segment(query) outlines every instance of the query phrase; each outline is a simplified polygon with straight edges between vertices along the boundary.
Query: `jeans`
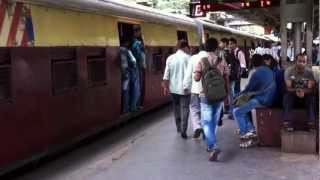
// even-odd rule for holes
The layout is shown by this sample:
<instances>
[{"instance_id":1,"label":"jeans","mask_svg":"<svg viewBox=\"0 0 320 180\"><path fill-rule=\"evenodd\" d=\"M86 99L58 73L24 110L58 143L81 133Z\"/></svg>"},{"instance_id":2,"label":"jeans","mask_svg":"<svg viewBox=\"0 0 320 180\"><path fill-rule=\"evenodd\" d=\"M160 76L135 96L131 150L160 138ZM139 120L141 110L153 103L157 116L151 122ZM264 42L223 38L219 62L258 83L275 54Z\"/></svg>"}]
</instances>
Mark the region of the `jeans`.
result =
<instances>
[{"instance_id":1,"label":"jeans","mask_svg":"<svg viewBox=\"0 0 320 180\"><path fill-rule=\"evenodd\" d=\"M201 102L201 121L204 133L206 137L206 141L209 149L216 148L217 148L217 140L216 136L217 130L217 126L222 108L223 104L223 101L210 104L208 103L206 98L204 97L202 97L200 98Z\"/></svg>"},{"instance_id":2,"label":"jeans","mask_svg":"<svg viewBox=\"0 0 320 180\"><path fill-rule=\"evenodd\" d=\"M178 132L185 133L187 132L188 123L189 111L190 95L185 95L171 94L173 102L174 113L177 130Z\"/></svg>"},{"instance_id":3,"label":"jeans","mask_svg":"<svg viewBox=\"0 0 320 180\"><path fill-rule=\"evenodd\" d=\"M138 109L137 107L139 103L140 95L141 97L140 83L140 79L138 73L139 73L138 71L134 71L130 77L130 95L131 99L130 104L130 110L133 111L137 111Z\"/></svg>"},{"instance_id":4,"label":"jeans","mask_svg":"<svg viewBox=\"0 0 320 180\"><path fill-rule=\"evenodd\" d=\"M229 101L229 114L232 115L233 115L233 110L234 106L233 104L233 100L236 94L235 91L235 83L236 85L235 81L230 81Z\"/></svg>"},{"instance_id":5,"label":"jeans","mask_svg":"<svg viewBox=\"0 0 320 180\"><path fill-rule=\"evenodd\" d=\"M130 111L130 96L129 83L129 79L123 79L122 82L122 113L126 113Z\"/></svg>"},{"instance_id":6,"label":"jeans","mask_svg":"<svg viewBox=\"0 0 320 180\"><path fill-rule=\"evenodd\" d=\"M316 118L316 99L314 95L307 95L303 98L299 98L294 94L296 93L288 92L284 95L283 105L284 109L284 121L290 122L292 119L290 112L291 112L295 103L304 104L307 109L308 116L309 122L315 122Z\"/></svg>"},{"instance_id":7,"label":"jeans","mask_svg":"<svg viewBox=\"0 0 320 180\"><path fill-rule=\"evenodd\" d=\"M263 106L257 99L253 98L246 103L238 107L235 107L233 111L233 115L237 123L240 130L240 135L243 135L251 131L254 131L255 129L253 124L251 120L250 119L250 111L256 108L263 107Z\"/></svg>"},{"instance_id":8,"label":"jeans","mask_svg":"<svg viewBox=\"0 0 320 180\"><path fill-rule=\"evenodd\" d=\"M191 94L190 105L190 113L191 119L193 130L194 131L201 128L201 118L200 114L201 110L200 105L200 98L198 94Z\"/></svg>"}]
</instances>

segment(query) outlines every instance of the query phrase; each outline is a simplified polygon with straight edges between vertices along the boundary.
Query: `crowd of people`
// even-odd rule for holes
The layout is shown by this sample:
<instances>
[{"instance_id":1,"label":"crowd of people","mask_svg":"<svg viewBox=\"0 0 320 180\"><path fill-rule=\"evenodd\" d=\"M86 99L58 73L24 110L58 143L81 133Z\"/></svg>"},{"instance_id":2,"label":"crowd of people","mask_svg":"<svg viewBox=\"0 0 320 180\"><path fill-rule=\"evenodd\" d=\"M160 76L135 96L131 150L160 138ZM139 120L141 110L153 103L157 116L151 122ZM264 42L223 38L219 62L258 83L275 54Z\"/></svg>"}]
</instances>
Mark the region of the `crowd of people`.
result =
<instances>
[{"instance_id":1,"label":"crowd of people","mask_svg":"<svg viewBox=\"0 0 320 180\"><path fill-rule=\"evenodd\" d=\"M209 153L209 160L216 161L220 152L218 144L217 133L218 125L222 125L222 118L224 113L229 115L229 119L234 119L238 126L237 132L240 140L239 144L241 148L253 147L257 142L256 128L252 120L251 111L256 108L275 106L273 105L283 106L284 110L284 128L289 131L293 131L290 114L295 102L305 102L307 109L309 119L308 124L311 131L315 128L315 119L316 115L315 100L315 79L311 70L307 65L307 57L303 54L298 54L295 58L295 64L285 70L281 67L278 52L280 48L278 43L268 51L258 46L251 56L250 61L246 61L245 53L237 44L237 40L233 38L222 38L219 42L213 38L209 38L197 54L190 56L190 48L186 40L180 40L176 52L167 58L165 70L162 85L164 94L171 95L173 102L174 115L177 131L183 139L187 139L187 133L189 113L193 129L193 138L198 138L203 136L207 144L207 150ZM242 78L248 69L250 69L247 85L241 90L240 86Z\"/></svg>"}]
</instances>

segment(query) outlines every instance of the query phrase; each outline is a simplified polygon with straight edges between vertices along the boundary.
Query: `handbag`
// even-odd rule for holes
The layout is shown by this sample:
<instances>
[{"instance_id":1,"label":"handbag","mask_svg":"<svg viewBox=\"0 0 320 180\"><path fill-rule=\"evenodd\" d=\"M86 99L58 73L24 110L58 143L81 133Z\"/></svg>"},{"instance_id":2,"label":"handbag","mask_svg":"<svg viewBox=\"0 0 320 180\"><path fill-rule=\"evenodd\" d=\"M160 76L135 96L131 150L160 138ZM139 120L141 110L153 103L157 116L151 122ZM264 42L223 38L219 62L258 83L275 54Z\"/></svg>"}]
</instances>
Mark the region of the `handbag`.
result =
<instances>
[{"instance_id":1,"label":"handbag","mask_svg":"<svg viewBox=\"0 0 320 180\"><path fill-rule=\"evenodd\" d=\"M242 94L238 95L240 96L235 97L234 101L233 99L233 103L236 107L243 106L241 105L245 104L250 101L250 99L257 95L267 91L272 88L275 84L275 82L272 82L270 86L265 89L258 91L250 92Z\"/></svg>"},{"instance_id":2,"label":"handbag","mask_svg":"<svg viewBox=\"0 0 320 180\"><path fill-rule=\"evenodd\" d=\"M245 93L247 94L242 94L238 96L234 99L233 104L237 107L238 107L248 102L255 94L256 93Z\"/></svg>"}]
</instances>

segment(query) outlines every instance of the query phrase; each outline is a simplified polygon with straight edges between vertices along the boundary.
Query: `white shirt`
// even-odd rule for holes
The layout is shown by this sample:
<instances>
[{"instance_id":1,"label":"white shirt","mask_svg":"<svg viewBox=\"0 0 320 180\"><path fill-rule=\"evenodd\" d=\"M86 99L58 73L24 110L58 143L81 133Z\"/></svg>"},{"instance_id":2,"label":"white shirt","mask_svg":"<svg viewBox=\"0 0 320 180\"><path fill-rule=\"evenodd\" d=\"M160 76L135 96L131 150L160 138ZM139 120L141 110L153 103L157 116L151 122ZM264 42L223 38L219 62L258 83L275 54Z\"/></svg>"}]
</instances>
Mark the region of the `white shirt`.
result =
<instances>
[{"instance_id":1,"label":"white shirt","mask_svg":"<svg viewBox=\"0 0 320 180\"><path fill-rule=\"evenodd\" d=\"M268 55L272 55L272 50L269 48L264 48L263 53L263 55L268 54Z\"/></svg>"},{"instance_id":2,"label":"white shirt","mask_svg":"<svg viewBox=\"0 0 320 180\"><path fill-rule=\"evenodd\" d=\"M239 49L238 56L237 58L239 59L239 60L241 68L246 68L246 61L244 52L242 51L237 47L234 51L233 51L235 56L237 56L237 52Z\"/></svg>"},{"instance_id":3,"label":"white shirt","mask_svg":"<svg viewBox=\"0 0 320 180\"><path fill-rule=\"evenodd\" d=\"M280 58L279 58L278 54L279 50L279 47L277 46L273 46L272 49L271 48L273 58L278 62Z\"/></svg>"},{"instance_id":4,"label":"white shirt","mask_svg":"<svg viewBox=\"0 0 320 180\"><path fill-rule=\"evenodd\" d=\"M199 62L202 58L207 57L208 59L208 53L205 51L201 51L197 54L192 56L190 60L188 65L186 74L184 78L183 85L184 89L188 89L189 91L191 88L191 93L196 94L200 94L200 93L202 90L202 85L201 81L195 81L193 77L194 77L194 71L195 67Z\"/></svg>"},{"instance_id":5,"label":"white shirt","mask_svg":"<svg viewBox=\"0 0 320 180\"><path fill-rule=\"evenodd\" d=\"M263 53L264 49L263 48L259 46L259 47L256 48L254 54L258 54L263 55L264 51Z\"/></svg>"},{"instance_id":6,"label":"white shirt","mask_svg":"<svg viewBox=\"0 0 320 180\"><path fill-rule=\"evenodd\" d=\"M288 47L287 50L287 56L289 57L290 61L294 61L294 48L292 47Z\"/></svg>"},{"instance_id":7,"label":"white shirt","mask_svg":"<svg viewBox=\"0 0 320 180\"><path fill-rule=\"evenodd\" d=\"M184 77L186 74L187 69L190 57L190 56L183 51L182 50L178 50L177 52L171 55L167 58L165 70L163 78L163 80L168 80L169 82L169 87L170 93L181 95L185 95L184 92L183 83Z\"/></svg>"}]
</instances>

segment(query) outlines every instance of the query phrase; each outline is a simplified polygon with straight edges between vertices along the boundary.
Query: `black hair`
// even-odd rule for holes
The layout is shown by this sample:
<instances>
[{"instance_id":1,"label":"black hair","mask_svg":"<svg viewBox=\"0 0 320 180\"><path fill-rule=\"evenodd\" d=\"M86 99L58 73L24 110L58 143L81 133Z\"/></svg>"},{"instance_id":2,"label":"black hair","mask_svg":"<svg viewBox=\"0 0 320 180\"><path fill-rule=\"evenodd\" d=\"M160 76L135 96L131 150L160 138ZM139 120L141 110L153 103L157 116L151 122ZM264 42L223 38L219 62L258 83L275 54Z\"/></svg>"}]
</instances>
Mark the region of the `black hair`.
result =
<instances>
[{"instance_id":1,"label":"black hair","mask_svg":"<svg viewBox=\"0 0 320 180\"><path fill-rule=\"evenodd\" d=\"M229 44L229 40L226 38L221 38L220 41L227 44L228 45Z\"/></svg>"},{"instance_id":2,"label":"black hair","mask_svg":"<svg viewBox=\"0 0 320 180\"><path fill-rule=\"evenodd\" d=\"M255 54L252 56L251 63L252 67L258 67L262 65L263 63L262 56L259 54Z\"/></svg>"},{"instance_id":3,"label":"black hair","mask_svg":"<svg viewBox=\"0 0 320 180\"><path fill-rule=\"evenodd\" d=\"M178 46L177 44L178 49L183 49L187 47L190 48L187 41L182 39L183 40L179 40L178 42Z\"/></svg>"},{"instance_id":4,"label":"black hair","mask_svg":"<svg viewBox=\"0 0 320 180\"><path fill-rule=\"evenodd\" d=\"M218 41L214 38L210 38L206 41L205 46L205 50L211 52L215 51L217 49L218 45Z\"/></svg>"},{"instance_id":5,"label":"black hair","mask_svg":"<svg viewBox=\"0 0 320 180\"><path fill-rule=\"evenodd\" d=\"M274 59L272 55L268 54L266 54L262 55L262 57L263 62L266 60L271 60L271 63L270 68L272 68L276 66L277 64L276 60Z\"/></svg>"},{"instance_id":6,"label":"black hair","mask_svg":"<svg viewBox=\"0 0 320 180\"><path fill-rule=\"evenodd\" d=\"M237 40L235 38L231 37L229 40L229 42L231 42L235 44L237 44Z\"/></svg>"}]
</instances>

